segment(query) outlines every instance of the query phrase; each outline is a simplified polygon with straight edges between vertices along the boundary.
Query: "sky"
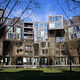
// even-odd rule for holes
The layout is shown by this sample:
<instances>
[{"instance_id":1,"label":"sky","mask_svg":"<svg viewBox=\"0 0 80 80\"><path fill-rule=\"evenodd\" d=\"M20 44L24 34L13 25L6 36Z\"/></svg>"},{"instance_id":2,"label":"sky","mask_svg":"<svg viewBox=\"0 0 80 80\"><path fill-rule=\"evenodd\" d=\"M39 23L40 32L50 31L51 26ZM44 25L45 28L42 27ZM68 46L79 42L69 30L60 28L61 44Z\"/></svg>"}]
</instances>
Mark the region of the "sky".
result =
<instances>
[{"instance_id":1,"label":"sky","mask_svg":"<svg viewBox=\"0 0 80 80\"><path fill-rule=\"evenodd\" d=\"M40 5L41 5L40 10L37 12L37 15L40 21L47 21L48 20L48 16L52 16L52 15L55 15L58 14L58 13L61 14L61 13L59 13L59 9L57 11L56 6L59 6L57 5L57 1L56 0L39 0L40 1ZM61 11L60 12L61 12Z\"/></svg>"},{"instance_id":2,"label":"sky","mask_svg":"<svg viewBox=\"0 0 80 80\"><path fill-rule=\"evenodd\" d=\"M72 15L73 17L76 12L75 9L73 12L69 11L71 12L67 11L66 6L64 1L66 0L59 0L58 1L59 1L60 4L60 5L59 4L58 3L57 0L42 0L37 0L40 4L40 9L39 9L35 11L36 15L37 18L32 20L41 21L48 21L48 16L62 15L64 15L64 19L68 19L68 18L65 14L61 8L61 7L59 6L61 5L66 13L69 17L70 18L72 18ZM76 10L78 11L80 10ZM79 13L80 13L80 12L79 12Z\"/></svg>"},{"instance_id":3,"label":"sky","mask_svg":"<svg viewBox=\"0 0 80 80\"><path fill-rule=\"evenodd\" d=\"M40 4L40 8L38 9L33 9L34 13L35 14L31 16L27 19L24 20L26 21L48 21L48 16L62 15L64 15L64 18L67 19L67 18L63 11L59 5L57 1L57 0L32 0L34 1L38 1ZM15 17L13 16L17 17L18 16L19 17L23 10L26 6L28 2L27 1L29 0L20 0L22 5L17 6L13 11L9 17ZM75 13L76 12L75 9L72 13L68 12L67 12L64 2L64 0L58 0L59 1L61 6L62 6L69 17L69 18L73 18L72 17ZM27 13L26 11L22 17L22 19L23 19L32 13L33 13L30 9ZM7 9L7 13L6 11L7 14L9 10L9 7L10 9L12 4L13 6L13 2L12 2ZM27 2L23 5L23 1ZM31 6L33 6L32 4Z\"/></svg>"},{"instance_id":4,"label":"sky","mask_svg":"<svg viewBox=\"0 0 80 80\"><path fill-rule=\"evenodd\" d=\"M36 11L36 14L38 18L38 21L48 21L48 16L61 15L63 15L63 13L57 3L57 0L38 0L40 3L40 9Z\"/></svg>"},{"instance_id":5,"label":"sky","mask_svg":"<svg viewBox=\"0 0 80 80\"><path fill-rule=\"evenodd\" d=\"M57 3L57 0L35 0L35 1L39 2L39 4L40 8L38 9L34 9L34 15L30 17L28 18L30 19L25 19L25 21L48 21L48 16L60 15L64 15L64 14L60 8ZM14 17L20 16L20 15L23 10L24 7L25 9L26 5L25 3L25 5L17 6L17 8L15 8L9 17L11 17L16 16ZM26 11L22 17L23 20L26 16L27 18L27 15L31 14L31 11L28 11L28 14ZM9 6L7 10L10 10L8 9L12 7L10 6ZM21 0L23 1L29 1L27 0ZM13 2L10 4L13 5ZM60 1L62 0L58 0ZM28 3L29 2L27 2L27 3ZM23 4L23 3L22 2L22 4ZM7 12L8 14L8 11ZM34 0L33 0L33 1L34 1Z\"/></svg>"}]
</instances>

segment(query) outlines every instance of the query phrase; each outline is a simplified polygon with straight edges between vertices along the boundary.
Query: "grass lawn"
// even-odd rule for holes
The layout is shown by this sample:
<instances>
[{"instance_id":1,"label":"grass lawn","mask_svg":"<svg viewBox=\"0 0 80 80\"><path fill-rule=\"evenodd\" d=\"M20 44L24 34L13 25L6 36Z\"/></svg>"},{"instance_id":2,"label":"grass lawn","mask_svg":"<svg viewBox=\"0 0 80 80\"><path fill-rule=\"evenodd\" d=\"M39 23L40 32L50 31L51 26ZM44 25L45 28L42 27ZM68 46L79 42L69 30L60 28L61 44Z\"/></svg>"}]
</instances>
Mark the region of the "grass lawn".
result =
<instances>
[{"instance_id":1,"label":"grass lawn","mask_svg":"<svg viewBox=\"0 0 80 80\"><path fill-rule=\"evenodd\" d=\"M56 68L52 69L44 68L37 68L33 69L32 67L32 69L20 68L8 68L4 69L0 69L0 80L80 80L80 68L73 68L73 71L71 72L69 72L69 68Z\"/></svg>"}]
</instances>

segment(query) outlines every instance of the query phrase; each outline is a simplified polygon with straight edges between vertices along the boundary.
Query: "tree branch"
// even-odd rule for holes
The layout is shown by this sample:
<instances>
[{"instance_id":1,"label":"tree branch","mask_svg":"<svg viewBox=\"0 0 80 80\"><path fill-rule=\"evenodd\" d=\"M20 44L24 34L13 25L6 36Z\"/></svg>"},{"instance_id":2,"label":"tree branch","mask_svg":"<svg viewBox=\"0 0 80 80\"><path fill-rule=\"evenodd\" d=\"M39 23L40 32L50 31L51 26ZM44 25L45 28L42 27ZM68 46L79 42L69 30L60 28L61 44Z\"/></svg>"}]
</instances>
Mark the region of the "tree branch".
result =
<instances>
[{"instance_id":1,"label":"tree branch","mask_svg":"<svg viewBox=\"0 0 80 80\"><path fill-rule=\"evenodd\" d=\"M3 20L4 14L8 6L11 1L12 0L9 0L6 6L0 19L1 21L1 18L3 23Z\"/></svg>"},{"instance_id":2,"label":"tree branch","mask_svg":"<svg viewBox=\"0 0 80 80\"><path fill-rule=\"evenodd\" d=\"M9 13L5 19L2 26L0 28L1 30L3 28L8 17L11 13L15 6L17 5L18 1L19 0L17 0L14 5L11 9Z\"/></svg>"}]
</instances>

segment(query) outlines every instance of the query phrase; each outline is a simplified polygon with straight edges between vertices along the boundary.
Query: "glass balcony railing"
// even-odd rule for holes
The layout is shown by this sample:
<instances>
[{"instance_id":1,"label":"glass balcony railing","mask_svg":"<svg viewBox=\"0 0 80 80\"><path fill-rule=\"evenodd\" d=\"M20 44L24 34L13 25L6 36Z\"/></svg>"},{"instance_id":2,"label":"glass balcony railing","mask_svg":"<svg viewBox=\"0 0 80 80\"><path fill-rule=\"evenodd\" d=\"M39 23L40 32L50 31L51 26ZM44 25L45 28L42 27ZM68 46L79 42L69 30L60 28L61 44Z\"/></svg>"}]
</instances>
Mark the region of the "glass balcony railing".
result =
<instances>
[{"instance_id":1,"label":"glass balcony railing","mask_svg":"<svg viewBox=\"0 0 80 80\"><path fill-rule=\"evenodd\" d=\"M56 37L56 42L65 42L65 38L63 37Z\"/></svg>"},{"instance_id":2,"label":"glass balcony railing","mask_svg":"<svg viewBox=\"0 0 80 80\"><path fill-rule=\"evenodd\" d=\"M33 36L24 36L24 39L33 39Z\"/></svg>"}]
</instances>

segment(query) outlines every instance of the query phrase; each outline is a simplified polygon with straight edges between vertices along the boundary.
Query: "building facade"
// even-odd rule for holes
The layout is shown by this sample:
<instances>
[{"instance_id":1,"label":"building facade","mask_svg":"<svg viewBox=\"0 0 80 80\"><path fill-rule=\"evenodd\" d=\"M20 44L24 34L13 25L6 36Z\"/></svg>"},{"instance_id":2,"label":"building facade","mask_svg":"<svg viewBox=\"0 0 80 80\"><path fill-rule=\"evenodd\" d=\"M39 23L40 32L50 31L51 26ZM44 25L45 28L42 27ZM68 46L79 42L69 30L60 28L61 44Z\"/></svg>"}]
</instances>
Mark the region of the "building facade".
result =
<instances>
[{"instance_id":1,"label":"building facade","mask_svg":"<svg viewBox=\"0 0 80 80\"><path fill-rule=\"evenodd\" d=\"M49 16L48 18L48 22L32 22L34 23L29 22L25 22L19 18L17 17L12 18L14 19L8 18L7 18L6 22L4 17L3 20L0 19L0 53L0 64L11 65L66 65L70 64L70 61L72 61L72 64L76 65L80 64L80 16L75 16L70 20L64 20L64 19L63 15L58 15L54 16ZM3 10L0 10L0 18L2 15ZM3 24L4 24L4 26L1 30L1 28ZM5 21L5 25L3 22ZM13 23L17 22L16 23L16 24Z\"/></svg>"}]
</instances>

